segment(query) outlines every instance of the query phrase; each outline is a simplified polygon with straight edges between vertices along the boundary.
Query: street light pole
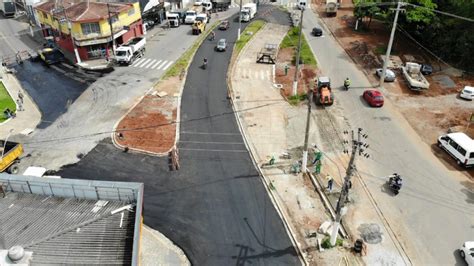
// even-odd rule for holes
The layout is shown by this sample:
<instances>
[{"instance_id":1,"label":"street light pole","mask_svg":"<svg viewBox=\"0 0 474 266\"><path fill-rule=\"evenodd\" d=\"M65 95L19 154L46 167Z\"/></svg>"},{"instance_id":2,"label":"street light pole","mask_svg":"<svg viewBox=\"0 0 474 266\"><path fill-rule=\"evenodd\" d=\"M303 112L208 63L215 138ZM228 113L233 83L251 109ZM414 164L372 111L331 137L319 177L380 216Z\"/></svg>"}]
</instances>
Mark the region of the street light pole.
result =
<instances>
[{"instance_id":1,"label":"street light pole","mask_svg":"<svg viewBox=\"0 0 474 266\"><path fill-rule=\"evenodd\" d=\"M115 41L113 28L112 24L112 22L113 24L110 10L110 6L108 2L107 4L107 10L109 19L108 20L110 28L112 41L112 54L115 55Z\"/></svg>"},{"instance_id":2,"label":"street light pole","mask_svg":"<svg viewBox=\"0 0 474 266\"><path fill-rule=\"evenodd\" d=\"M300 53L302 42L302 33L303 19L304 9L305 8L301 7L301 14L299 26L299 37L297 55L295 65L296 63L293 85L293 96L295 96L297 95L298 77L299 67L300 57Z\"/></svg>"},{"instance_id":3,"label":"street light pole","mask_svg":"<svg viewBox=\"0 0 474 266\"><path fill-rule=\"evenodd\" d=\"M241 23L242 7L242 0L240 0L239 15L239 22L238 33L237 40L240 40L241 30Z\"/></svg>"},{"instance_id":4,"label":"street light pole","mask_svg":"<svg viewBox=\"0 0 474 266\"><path fill-rule=\"evenodd\" d=\"M380 88L382 88L384 83L384 79L386 74L387 67L391 51L397 23L398 18L400 9L402 2L398 1L395 15L392 28L390 37L387 50L386 53L382 71L379 84Z\"/></svg>"}]
</instances>

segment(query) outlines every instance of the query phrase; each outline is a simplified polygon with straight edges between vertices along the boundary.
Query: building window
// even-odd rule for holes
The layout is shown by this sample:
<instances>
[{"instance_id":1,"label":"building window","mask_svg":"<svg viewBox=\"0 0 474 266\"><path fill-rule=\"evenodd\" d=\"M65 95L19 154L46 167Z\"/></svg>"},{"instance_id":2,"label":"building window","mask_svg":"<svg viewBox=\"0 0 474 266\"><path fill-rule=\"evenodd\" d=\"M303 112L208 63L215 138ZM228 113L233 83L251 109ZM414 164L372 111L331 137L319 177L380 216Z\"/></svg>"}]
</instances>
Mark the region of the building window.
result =
<instances>
[{"instance_id":1,"label":"building window","mask_svg":"<svg viewBox=\"0 0 474 266\"><path fill-rule=\"evenodd\" d=\"M135 8L133 8L128 11L128 16L131 16L135 14Z\"/></svg>"},{"instance_id":2,"label":"building window","mask_svg":"<svg viewBox=\"0 0 474 266\"><path fill-rule=\"evenodd\" d=\"M83 23L81 24L82 32L85 35L89 34L94 33L100 34L100 27L98 23Z\"/></svg>"}]
</instances>

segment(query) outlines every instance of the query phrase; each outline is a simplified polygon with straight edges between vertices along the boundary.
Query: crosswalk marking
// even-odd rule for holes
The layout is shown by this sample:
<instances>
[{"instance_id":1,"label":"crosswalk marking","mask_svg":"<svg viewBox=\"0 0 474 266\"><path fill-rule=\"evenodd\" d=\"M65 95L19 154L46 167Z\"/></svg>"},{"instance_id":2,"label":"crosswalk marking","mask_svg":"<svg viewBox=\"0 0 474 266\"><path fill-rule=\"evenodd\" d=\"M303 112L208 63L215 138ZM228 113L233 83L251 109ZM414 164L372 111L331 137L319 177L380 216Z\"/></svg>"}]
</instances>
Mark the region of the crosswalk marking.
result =
<instances>
[{"instance_id":1,"label":"crosswalk marking","mask_svg":"<svg viewBox=\"0 0 474 266\"><path fill-rule=\"evenodd\" d=\"M155 68L155 69L159 69L158 70L162 68L166 63L168 61L164 60L160 65Z\"/></svg>"},{"instance_id":2,"label":"crosswalk marking","mask_svg":"<svg viewBox=\"0 0 474 266\"><path fill-rule=\"evenodd\" d=\"M144 59L140 60L140 62L135 65L134 66L134 67L138 67L143 64L149 61L149 59L143 58Z\"/></svg>"},{"instance_id":3,"label":"crosswalk marking","mask_svg":"<svg viewBox=\"0 0 474 266\"><path fill-rule=\"evenodd\" d=\"M141 67L143 67L151 61L153 59L146 59L145 61L135 67L143 68Z\"/></svg>"},{"instance_id":4,"label":"crosswalk marking","mask_svg":"<svg viewBox=\"0 0 474 266\"><path fill-rule=\"evenodd\" d=\"M170 65L174 62L171 61L162 69L165 70L170 66L172 66Z\"/></svg>"},{"instance_id":5,"label":"crosswalk marking","mask_svg":"<svg viewBox=\"0 0 474 266\"><path fill-rule=\"evenodd\" d=\"M130 66L135 67L139 64L144 60L144 58L140 58L134 62L134 63Z\"/></svg>"},{"instance_id":6,"label":"crosswalk marking","mask_svg":"<svg viewBox=\"0 0 474 266\"><path fill-rule=\"evenodd\" d=\"M162 63L163 60L158 60L155 64L150 67L153 69L154 69L161 63Z\"/></svg>"},{"instance_id":7,"label":"crosswalk marking","mask_svg":"<svg viewBox=\"0 0 474 266\"><path fill-rule=\"evenodd\" d=\"M139 67L143 67L148 68L156 62L156 59L152 59L150 62L145 64Z\"/></svg>"}]
</instances>

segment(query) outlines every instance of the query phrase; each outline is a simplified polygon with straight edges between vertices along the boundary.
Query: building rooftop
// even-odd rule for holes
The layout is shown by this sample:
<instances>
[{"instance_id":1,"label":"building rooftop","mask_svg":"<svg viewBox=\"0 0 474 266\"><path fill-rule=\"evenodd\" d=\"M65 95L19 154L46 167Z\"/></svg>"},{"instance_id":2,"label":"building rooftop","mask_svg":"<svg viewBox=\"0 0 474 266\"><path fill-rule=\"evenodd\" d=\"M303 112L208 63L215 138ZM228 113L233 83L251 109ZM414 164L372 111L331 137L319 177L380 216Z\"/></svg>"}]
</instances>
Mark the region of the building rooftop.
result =
<instances>
[{"instance_id":1,"label":"building rooftop","mask_svg":"<svg viewBox=\"0 0 474 266\"><path fill-rule=\"evenodd\" d=\"M125 11L129 9L133 8L132 4L122 3L110 3L108 8L107 3L103 2L86 1L66 0L59 0L57 1L48 1L38 4L35 8L46 13L54 13L54 17L58 19L66 18L74 22L89 22L98 21L104 19L108 19L109 15L108 10L113 14L119 12ZM61 9L64 8L64 11Z\"/></svg>"},{"instance_id":2,"label":"building rooftop","mask_svg":"<svg viewBox=\"0 0 474 266\"><path fill-rule=\"evenodd\" d=\"M30 263L42 265L59 264L106 265L133 265L135 260L134 255L138 248L135 244L138 238L140 222L141 210L141 201L133 200L120 190L126 188L113 185L122 182L100 182L100 185L84 180L56 179L24 177L29 180L19 180L3 179L9 175L0 174L0 185L3 189L0 193L0 251L10 249L15 246L21 246L26 253L31 253ZM66 197L64 195L54 196L60 194L75 194L76 196ZM122 192L121 200L115 199L118 190L119 199ZM93 195L93 190L97 191L96 200ZM139 183L129 183L133 186ZM41 190L45 193L35 193ZM137 190L142 192L142 187Z\"/></svg>"}]
</instances>

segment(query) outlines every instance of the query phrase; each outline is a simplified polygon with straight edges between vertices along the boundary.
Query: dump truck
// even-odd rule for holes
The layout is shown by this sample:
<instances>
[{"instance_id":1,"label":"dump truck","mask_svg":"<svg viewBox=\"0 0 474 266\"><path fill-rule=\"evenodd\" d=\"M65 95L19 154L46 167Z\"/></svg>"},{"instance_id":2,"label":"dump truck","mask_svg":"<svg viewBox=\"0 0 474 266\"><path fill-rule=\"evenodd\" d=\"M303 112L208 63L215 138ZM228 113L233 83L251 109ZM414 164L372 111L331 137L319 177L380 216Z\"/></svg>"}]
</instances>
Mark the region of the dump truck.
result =
<instances>
[{"instance_id":1,"label":"dump truck","mask_svg":"<svg viewBox=\"0 0 474 266\"><path fill-rule=\"evenodd\" d=\"M19 170L18 164L20 161L19 157L23 154L23 148L21 144L15 142L9 141L0 140L1 157L0 160L0 172L7 172L11 174L18 174Z\"/></svg>"},{"instance_id":2,"label":"dump truck","mask_svg":"<svg viewBox=\"0 0 474 266\"><path fill-rule=\"evenodd\" d=\"M131 40L127 43L120 46L115 50L115 61L119 64L124 64L129 65L133 63L136 59L143 56L145 52L146 38L144 37L136 37Z\"/></svg>"},{"instance_id":3,"label":"dump truck","mask_svg":"<svg viewBox=\"0 0 474 266\"><path fill-rule=\"evenodd\" d=\"M195 21L193 25L192 26L192 34L194 35L198 35L205 31L206 24L200 21Z\"/></svg>"},{"instance_id":4,"label":"dump truck","mask_svg":"<svg viewBox=\"0 0 474 266\"><path fill-rule=\"evenodd\" d=\"M417 91L425 90L429 88L430 84L429 83L426 79L421 72L421 69L422 65L420 64L415 63L411 62L407 62L404 66L400 67L402 68L402 72L404 77L408 83L410 89Z\"/></svg>"},{"instance_id":5,"label":"dump truck","mask_svg":"<svg viewBox=\"0 0 474 266\"><path fill-rule=\"evenodd\" d=\"M46 65L50 65L58 63L64 61L64 56L59 49L47 47L37 51L39 57Z\"/></svg>"},{"instance_id":6,"label":"dump truck","mask_svg":"<svg viewBox=\"0 0 474 266\"><path fill-rule=\"evenodd\" d=\"M327 0L326 3L325 10L328 17L332 16L336 16L337 15L337 11L338 5L337 0Z\"/></svg>"},{"instance_id":7,"label":"dump truck","mask_svg":"<svg viewBox=\"0 0 474 266\"><path fill-rule=\"evenodd\" d=\"M211 0L212 6L212 12L227 11L229 7L231 4L231 0Z\"/></svg>"},{"instance_id":8,"label":"dump truck","mask_svg":"<svg viewBox=\"0 0 474 266\"><path fill-rule=\"evenodd\" d=\"M317 80L315 89L313 91L313 99L317 105L332 105L334 102L334 95L331 88L330 79L329 77L319 77Z\"/></svg>"},{"instance_id":9,"label":"dump truck","mask_svg":"<svg viewBox=\"0 0 474 266\"><path fill-rule=\"evenodd\" d=\"M240 18L242 22L248 22L255 17L257 10L257 5L254 3L247 3L249 4L245 4L242 8L241 14L241 18Z\"/></svg>"}]
</instances>

